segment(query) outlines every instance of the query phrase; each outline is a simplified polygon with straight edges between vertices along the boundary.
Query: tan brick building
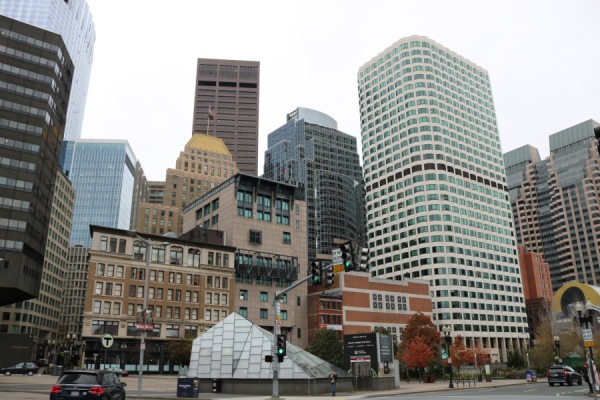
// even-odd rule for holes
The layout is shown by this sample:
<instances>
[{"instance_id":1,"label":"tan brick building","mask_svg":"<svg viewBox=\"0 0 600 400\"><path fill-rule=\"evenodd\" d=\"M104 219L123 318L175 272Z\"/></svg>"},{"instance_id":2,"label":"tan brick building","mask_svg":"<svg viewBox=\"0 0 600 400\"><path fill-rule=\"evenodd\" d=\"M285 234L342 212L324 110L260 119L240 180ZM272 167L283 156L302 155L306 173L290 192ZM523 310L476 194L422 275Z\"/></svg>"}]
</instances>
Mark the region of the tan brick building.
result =
<instances>
[{"instance_id":1,"label":"tan brick building","mask_svg":"<svg viewBox=\"0 0 600 400\"><path fill-rule=\"evenodd\" d=\"M86 365L93 363L93 354L101 354L98 339L104 332L113 335L115 343L107 355L109 364L134 369L139 352L139 334L135 328L136 315L143 310L144 296L148 299L147 309L154 311L155 324L154 332L149 333L146 345L149 371L172 371L174 367L168 365L169 356L164 354L165 341L193 338L223 319L234 309L232 297L234 280L233 258L235 249L228 246L195 242L163 236L137 234L154 242L168 242L164 247L152 247L152 258L150 264L148 293L144 293L146 275L146 245L123 230L91 226L93 241L92 247L89 251L89 274L82 337L87 340Z\"/></svg>"},{"instance_id":2,"label":"tan brick building","mask_svg":"<svg viewBox=\"0 0 600 400\"><path fill-rule=\"evenodd\" d=\"M153 181L149 183L150 189L149 201L139 204L137 224L137 231L161 235L170 231L181 236L181 210L201 196L207 193L232 176L237 172L236 162L232 161L232 156L222 140L217 137L196 133L188 142L176 161L176 167L167 169L165 182L159 182Z\"/></svg>"},{"instance_id":3,"label":"tan brick building","mask_svg":"<svg viewBox=\"0 0 600 400\"><path fill-rule=\"evenodd\" d=\"M226 231L226 244L236 248L234 310L254 323L268 330L273 330L273 301L275 292L306 276L307 271L306 214L306 203L299 199L299 189L295 186L240 173L234 176L184 209L183 218L183 231L187 232L198 226ZM307 346L307 285L301 285L288 293L281 304L281 329L292 343L302 347Z\"/></svg>"},{"instance_id":4,"label":"tan brick building","mask_svg":"<svg viewBox=\"0 0 600 400\"><path fill-rule=\"evenodd\" d=\"M337 273L332 287L327 288L323 285L309 286L309 343L313 339L317 331L321 329L329 329L338 331L341 340L343 335L373 332L376 327L388 328L395 340L401 340L401 333L408 321L414 313L419 312L432 317L432 301L429 291L429 282L417 279L406 279L401 281L370 277L365 273L351 271L346 273Z\"/></svg>"}]
</instances>

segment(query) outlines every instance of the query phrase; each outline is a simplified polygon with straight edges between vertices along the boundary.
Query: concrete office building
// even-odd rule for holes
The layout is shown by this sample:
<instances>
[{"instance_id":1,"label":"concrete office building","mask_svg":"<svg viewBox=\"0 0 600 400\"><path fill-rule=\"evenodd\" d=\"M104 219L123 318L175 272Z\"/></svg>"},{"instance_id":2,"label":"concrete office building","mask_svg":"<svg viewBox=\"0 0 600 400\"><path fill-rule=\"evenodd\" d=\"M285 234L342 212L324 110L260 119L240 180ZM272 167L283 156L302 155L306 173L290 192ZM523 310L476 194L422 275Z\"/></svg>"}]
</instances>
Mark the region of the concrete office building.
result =
<instances>
[{"instance_id":1,"label":"concrete office building","mask_svg":"<svg viewBox=\"0 0 600 400\"><path fill-rule=\"evenodd\" d=\"M364 194L362 171L357 151L356 138L337 130L337 122L326 114L306 108L300 107L287 115L287 123L268 135L268 148L265 153L264 178L299 186L307 205L308 261L330 257L333 248L338 248L333 239L351 240L357 245L365 245Z\"/></svg>"},{"instance_id":2,"label":"concrete office building","mask_svg":"<svg viewBox=\"0 0 600 400\"><path fill-rule=\"evenodd\" d=\"M74 141L66 141L61 152L60 165L72 182L77 194L73 219L73 228L69 242L69 246L79 246L88 247L92 244L88 226L94 225L124 229L130 229L132 209L137 208L136 200L141 196L134 195L136 186L135 179L144 176L136 171L137 160L127 140L89 139L79 139Z\"/></svg>"},{"instance_id":3,"label":"concrete office building","mask_svg":"<svg viewBox=\"0 0 600 400\"><path fill-rule=\"evenodd\" d=\"M227 317L233 309L232 295L234 274L233 260L235 248L223 245L184 240L172 237L136 233L145 239L168 245L153 247L148 275L148 290L145 294L146 270L146 244L138 240L125 230L91 226L92 244L89 253L89 272L82 337L86 342L84 363L87 368L93 368L95 359L97 368L104 363L134 371L139 361L140 334L135 327L137 314L143 310L144 297L148 299L147 307L154 312L154 330L147 335L146 346L145 371L156 372L176 372L179 366L173 343L185 338L194 339L206 329L210 328ZM98 338L105 333L112 334L116 341L107 352L107 359L100 361L94 354L104 357Z\"/></svg>"},{"instance_id":4,"label":"concrete office building","mask_svg":"<svg viewBox=\"0 0 600 400\"><path fill-rule=\"evenodd\" d=\"M240 171L246 173L254 175L258 175L258 144L260 63L252 61L222 60L213 59L198 59L197 66L196 86L192 132L205 132L209 135L221 138L231 153ZM209 107L213 107L213 117L209 116Z\"/></svg>"},{"instance_id":5,"label":"concrete office building","mask_svg":"<svg viewBox=\"0 0 600 400\"><path fill-rule=\"evenodd\" d=\"M93 58L95 42L95 29L92 17L86 0L70 0L66 1L48 0L1 0L0 5L0 14L34 26L60 35L72 60L74 67L68 111L66 115L67 122L64 134L64 140L73 140L81 137L82 127Z\"/></svg>"},{"instance_id":6,"label":"concrete office building","mask_svg":"<svg viewBox=\"0 0 600 400\"><path fill-rule=\"evenodd\" d=\"M37 297L44 272L43 267L53 203L53 195L64 131L74 67L64 43L59 35L20 22L0 15L0 139L0 261L2 277L0 284L0 305L12 304Z\"/></svg>"},{"instance_id":7,"label":"concrete office building","mask_svg":"<svg viewBox=\"0 0 600 400\"><path fill-rule=\"evenodd\" d=\"M527 145L504 154L507 171L509 191L518 242L533 252L540 253L549 265L552 282L552 288L554 292L568 282L580 282L597 286L600 282L600 267L598 263L598 255L600 235L600 210L598 204L600 200L600 157L598 148L600 136L600 124L592 119L550 135L550 156L541 161L537 148Z\"/></svg>"},{"instance_id":8,"label":"concrete office building","mask_svg":"<svg viewBox=\"0 0 600 400\"><path fill-rule=\"evenodd\" d=\"M139 210L136 223L137 230L145 233L162 234L172 232L178 235L182 234L182 219L181 210L201 196L212 190L237 172L236 163L232 160L232 156L222 140L216 137L202 134L195 134L187 143L177 159L175 168L167 169L165 182L152 182L151 201L139 203Z\"/></svg>"},{"instance_id":9,"label":"concrete office building","mask_svg":"<svg viewBox=\"0 0 600 400\"><path fill-rule=\"evenodd\" d=\"M233 300L234 311L266 330L273 332L273 293L306 276L308 268L306 254L306 204L300 195L300 190L295 186L250 175L239 173L187 206L183 214L183 232L188 232L197 227L217 229L226 233L226 245L236 247L235 264L235 294ZM301 285L287 293L281 303L281 332L289 336L287 340L303 349L307 346L307 285Z\"/></svg>"},{"instance_id":10,"label":"concrete office building","mask_svg":"<svg viewBox=\"0 0 600 400\"><path fill-rule=\"evenodd\" d=\"M505 361L508 351L525 348L528 336L522 283L492 93L487 71L458 54L426 37L412 36L398 41L360 67L358 74L369 243L372 276L394 279L417 278L429 280L434 303L433 320L437 326L451 325L453 336L460 335L482 347L496 361Z\"/></svg>"},{"instance_id":11,"label":"concrete office building","mask_svg":"<svg viewBox=\"0 0 600 400\"><path fill-rule=\"evenodd\" d=\"M76 334L78 339L80 339L83 323L84 310L88 284L89 258L89 252L90 248L81 246L68 247L68 253L66 277L63 287L63 291L60 320L64 331L59 336L59 340L64 340L66 334Z\"/></svg>"}]
</instances>

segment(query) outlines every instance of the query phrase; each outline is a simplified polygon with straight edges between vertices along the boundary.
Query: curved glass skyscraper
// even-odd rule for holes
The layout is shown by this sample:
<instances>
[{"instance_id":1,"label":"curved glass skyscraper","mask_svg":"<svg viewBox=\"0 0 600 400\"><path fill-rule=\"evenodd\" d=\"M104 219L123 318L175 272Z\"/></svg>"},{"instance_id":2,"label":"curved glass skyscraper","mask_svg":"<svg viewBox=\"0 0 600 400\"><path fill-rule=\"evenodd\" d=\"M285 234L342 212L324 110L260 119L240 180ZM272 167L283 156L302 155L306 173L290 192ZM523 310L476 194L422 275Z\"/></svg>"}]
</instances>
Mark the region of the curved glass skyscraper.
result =
<instances>
[{"instance_id":1,"label":"curved glass skyscraper","mask_svg":"<svg viewBox=\"0 0 600 400\"><path fill-rule=\"evenodd\" d=\"M364 245L364 199L362 172L357 151L356 138L337 130L337 122L327 114L307 108L300 107L287 115L287 123L268 135L268 148L265 153L264 178L299 186L302 191L302 197L307 203L308 254L310 262L318 258L320 254L331 254L332 250L338 246L334 244L334 239L352 240L356 245Z\"/></svg>"},{"instance_id":2,"label":"curved glass skyscraper","mask_svg":"<svg viewBox=\"0 0 600 400\"><path fill-rule=\"evenodd\" d=\"M507 351L523 349L528 338L524 299L510 204L489 76L486 70L426 37L412 36L400 40L363 65L358 74L369 243L372 275L397 280L416 278L431 280L434 324L451 326L454 334L466 338L467 346L481 347L496 361L506 360Z\"/></svg>"},{"instance_id":3,"label":"curved glass skyscraper","mask_svg":"<svg viewBox=\"0 0 600 400\"><path fill-rule=\"evenodd\" d=\"M95 39L95 29L89 7L85 0L1 0L0 5L0 14L17 20L61 35L63 40L75 66L67 116L67 122L63 140L73 140L81 137L81 133L93 58Z\"/></svg>"}]
</instances>

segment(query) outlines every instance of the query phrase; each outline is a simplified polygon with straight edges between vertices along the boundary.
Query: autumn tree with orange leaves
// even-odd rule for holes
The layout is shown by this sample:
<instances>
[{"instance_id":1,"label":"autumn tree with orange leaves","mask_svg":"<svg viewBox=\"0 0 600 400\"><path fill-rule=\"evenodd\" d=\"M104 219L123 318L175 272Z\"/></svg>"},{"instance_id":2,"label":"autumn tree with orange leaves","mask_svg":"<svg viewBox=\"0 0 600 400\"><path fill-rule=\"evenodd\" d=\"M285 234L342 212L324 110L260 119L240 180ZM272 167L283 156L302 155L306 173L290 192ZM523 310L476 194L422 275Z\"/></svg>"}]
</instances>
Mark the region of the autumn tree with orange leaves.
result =
<instances>
[{"instance_id":1,"label":"autumn tree with orange leaves","mask_svg":"<svg viewBox=\"0 0 600 400\"><path fill-rule=\"evenodd\" d=\"M417 337L420 337L425 344L432 350L434 356L438 354L440 350L440 334L431 320L429 316L426 316L420 312L417 312L411 317L402 333L403 341L399 344L398 355L400 359L406 350L408 344Z\"/></svg>"},{"instance_id":2,"label":"autumn tree with orange leaves","mask_svg":"<svg viewBox=\"0 0 600 400\"><path fill-rule=\"evenodd\" d=\"M404 350L400 358L405 363L408 368L413 368L418 369L420 377L425 367L436 358L434 351L430 347L420 336L417 336L406 343Z\"/></svg>"},{"instance_id":3,"label":"autumn tree with orange leaves","mask_svg":"<svg viewBox=\"0 0 600 400\"><path fill-rule=\"evenodd\" d=\"M463 337L461 335L457 335L454 339L454 341L450 349L450 355L453 367L457 368L457 373L459 373L461 365L465 364L469 364L474 362L474 356L473 349L467 348L464 341Z\"/></svg>"}]
</instances>

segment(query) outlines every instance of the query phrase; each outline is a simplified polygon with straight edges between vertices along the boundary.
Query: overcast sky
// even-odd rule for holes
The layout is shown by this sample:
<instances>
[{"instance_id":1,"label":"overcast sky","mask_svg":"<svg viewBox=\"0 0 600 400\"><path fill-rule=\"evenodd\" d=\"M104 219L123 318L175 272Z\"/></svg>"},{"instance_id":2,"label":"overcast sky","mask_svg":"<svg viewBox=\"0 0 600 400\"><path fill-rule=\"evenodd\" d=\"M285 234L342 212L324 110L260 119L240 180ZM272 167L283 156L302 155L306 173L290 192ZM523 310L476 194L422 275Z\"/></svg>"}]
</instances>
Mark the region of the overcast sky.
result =
<instances>
[{"instance_id":1,"label":"overcast sky","mask_svg":"<svg viewBox=\"0 0 600 400\"><path fill-rule=\"evenodd\" d=\"M588 119L600 120L600 1L532 1L432 1L380 0L358 1L227 1L88 0L94 20L97 38L83 129L82 138L128 139L149 180L164 180L166 169L174 167L176 158L191 136L197 57L260 61L259 170L261 175L268 134L285 123L285 115L299 106L319 110L337 120L339 130L357 137L360 150L360 125L356 77L358 68L399 39L411 35L427 36L488 70L491 80L503 152L528 144L538 147L543 158L549 155L548 135Z\"/></svg>"}]
</instances>

